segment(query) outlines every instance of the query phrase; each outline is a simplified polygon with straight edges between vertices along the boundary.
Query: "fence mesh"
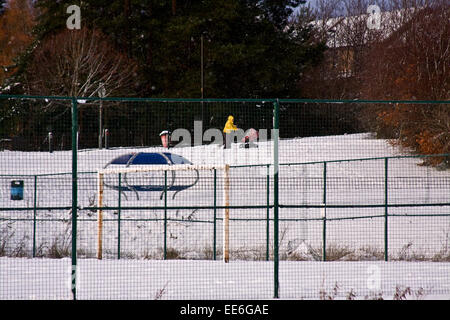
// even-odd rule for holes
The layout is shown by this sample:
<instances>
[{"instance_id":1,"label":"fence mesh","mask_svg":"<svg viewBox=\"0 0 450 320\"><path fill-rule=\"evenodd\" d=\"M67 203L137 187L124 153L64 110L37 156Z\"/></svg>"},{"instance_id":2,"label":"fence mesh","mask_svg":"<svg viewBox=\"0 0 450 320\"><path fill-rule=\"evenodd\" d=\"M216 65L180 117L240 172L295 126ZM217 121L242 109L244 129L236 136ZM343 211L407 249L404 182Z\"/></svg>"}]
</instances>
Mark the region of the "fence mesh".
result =
<instances>
[{"instance_id":1,"label":"fence mesh","mask_svg":"<svg viewBox=\"0 0 450 320\"><path fill-rule=\"evenodd\" d=\"M0 102L21 112L18 116L3 119L2 148L0 152L0 266L1 299L266 299L274 297L316 299L349 298L393 298L408 287L414 296L448 296L450 292L448 280L450 249L450 173L445 167L448 156L412 156L395 144L394 131L382 132L376 116L398 107L395 103L363 103L343 101L239 100L73 99L3 97ZM126 168L192 164L199 170L126 172ZM72 218L74 191L72 175L76 173L77 219ZM237 130L227 135L223 130L231 115ZM279 116L278 150L274 140L274 117ZM99 187L99 171L115 169L104 176L101 193ZM228 185L225 178L224 165L229 165ZM77 110L77 122L73 124L72 110ZM72 153L77 150L75 173ZM278 154L279 171L273 169ZM76 239L76 256L71 248ZM229 263L223 262L228 249Z\"/></svg>"},{"instance_id":2,"label":"fence mesh","mask_svg":"<svg viewBox=\"0 0 450 320\"><path fill-rule=\"evenodd\" d=\"M71 150L71 101L38 99L0 99L2 106L7 106L13 116L3 117L1 121L2 141L0 156L0 292L0 299L71 299L71 264L69 258L72 253L72 227L71 220L72 194L71 169L72 157L70 151L56 152L56 150ZM4 136L6 131L13 135Z\"/></svg>"}]
</instances>

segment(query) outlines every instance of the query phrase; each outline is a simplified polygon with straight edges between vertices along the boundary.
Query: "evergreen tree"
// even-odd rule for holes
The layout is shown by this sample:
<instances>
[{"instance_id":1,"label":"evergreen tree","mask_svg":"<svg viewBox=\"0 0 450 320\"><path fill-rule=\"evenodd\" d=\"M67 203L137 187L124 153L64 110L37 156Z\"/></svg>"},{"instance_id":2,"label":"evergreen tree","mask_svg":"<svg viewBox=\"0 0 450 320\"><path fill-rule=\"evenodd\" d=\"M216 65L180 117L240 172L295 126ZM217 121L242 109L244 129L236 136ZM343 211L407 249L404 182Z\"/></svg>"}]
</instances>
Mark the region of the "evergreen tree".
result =
<instances>
[{"instance_id":1,"label":"evergreen tree","mask_svg":"<svg viewBox=\"0 0 450 320\"><path fill-rule=\"evenodd\" d=\"M301 75L305 67L316 62L325 48L321 45L311 42L313 31L306 28L302 30L288 28L289 20L294 8L302 4L304 0L202 0L183 1L133 0L100 0L68 1L38 0L37 5L42 11L39 21L38 36L42 38L55 33L64 28L68 17L65 9L71 4L80 4L83 26L100 28L111 39L118 49L138 61L145 78L144 94L148 96L181 97L200 97L201 39L203 38L203 56L205 97L300 97Z\"/></svg>"}]
</instances>

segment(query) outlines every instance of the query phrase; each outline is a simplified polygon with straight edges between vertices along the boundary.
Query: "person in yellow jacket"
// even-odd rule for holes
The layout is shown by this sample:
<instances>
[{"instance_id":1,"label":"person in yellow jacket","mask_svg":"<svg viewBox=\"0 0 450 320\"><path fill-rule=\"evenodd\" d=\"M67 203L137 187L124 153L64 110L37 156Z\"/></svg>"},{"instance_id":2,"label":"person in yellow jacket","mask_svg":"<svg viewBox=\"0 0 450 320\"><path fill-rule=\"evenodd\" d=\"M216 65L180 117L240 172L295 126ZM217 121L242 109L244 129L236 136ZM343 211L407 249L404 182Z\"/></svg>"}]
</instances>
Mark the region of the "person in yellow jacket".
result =
<instances>
[{"instance_id":1,"label":"person in yellow jacket","mask_svg":"<svg viewBox=\"0 0 450 320\"><path fill-rule=\"evenodd\" d=\"M236 131L237 129L236 125L234 125L234 118L231 114L228 118L228 119L223 130L224 136L224 146L226 149L230 148L231 144L230 136L229 133L233 132L231 131Z\"/></svg>"},{"instance_id":2,"label":"person in yellow jacket","mask_svg":"<svg viewBox=\"0 0 450 320\"><path fill-rule=\"evenodd\" d=\"M234 118L231 114L228 118L228 119L223 130L224 133L230 133L232 131L236 131L237 129L236 125L234 125Z\"/></svg>"}]
</instances>

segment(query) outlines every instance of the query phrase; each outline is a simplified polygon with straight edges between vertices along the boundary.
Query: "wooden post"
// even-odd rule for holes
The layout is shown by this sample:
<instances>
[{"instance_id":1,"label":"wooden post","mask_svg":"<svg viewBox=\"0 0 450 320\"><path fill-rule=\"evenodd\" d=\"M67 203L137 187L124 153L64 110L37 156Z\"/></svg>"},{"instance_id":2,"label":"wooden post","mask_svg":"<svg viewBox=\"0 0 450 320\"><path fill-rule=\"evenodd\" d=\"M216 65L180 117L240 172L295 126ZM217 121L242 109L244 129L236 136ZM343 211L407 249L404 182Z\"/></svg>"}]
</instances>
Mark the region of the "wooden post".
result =
<instances>
[{"instance_id":1,"label":"wooden post","mask_svg":"<svg viewBox=\"0 0 450 320\"><path fill-rule=\"evenodd\" d=\"M103 205L103 174L99 172L98 177L98 231L97 252L97 257L98 259L102 259L102 234L103 214L102 209L101 209Z\"/></svg>"},{"instance_id":2,"label":"wooden post","mask_svg":"<svg viewBox=\"0 0 450 320\"><path fill-rule=\"evenodd\" d=\"M223 258L225 263L229 263L229 207L228 209L229 203L229 189L230 185L229 176L229 165L225 165L224 172L224 205L223 230Z\"/></svg>"}]
</instances>

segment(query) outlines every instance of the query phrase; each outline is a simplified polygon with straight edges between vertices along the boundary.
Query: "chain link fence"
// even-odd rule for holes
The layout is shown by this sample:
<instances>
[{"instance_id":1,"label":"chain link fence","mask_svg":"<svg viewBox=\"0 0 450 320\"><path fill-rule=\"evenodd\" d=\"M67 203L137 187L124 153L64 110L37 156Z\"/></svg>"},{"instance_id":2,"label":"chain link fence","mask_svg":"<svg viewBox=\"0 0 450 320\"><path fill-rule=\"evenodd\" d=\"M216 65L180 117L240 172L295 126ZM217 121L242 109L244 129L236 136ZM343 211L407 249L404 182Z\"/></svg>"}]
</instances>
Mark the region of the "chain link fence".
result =
<instances>
[{"instance_id":1,"label":"chain link fence","mask_svg":"<svg viewBox=\"0 0 450 320\"><path fill-rule=\"evenodd\" d=\"M375 138L377 120L373 116L396 106L395 102L316 101L304 100L210 100L20 97L0 96L2 108L17 112L2 119L3 149L0 153L0 278L2 299L266 299L274 298L315 299L344 298L391 298L406 288L417 296L448 296L450 292L448 277L450 253L450 174L446 165L450 155L411 155L396 145L393 137ZM440 108L448 104L434 102Z\"/></svg>"}]
</instances>

